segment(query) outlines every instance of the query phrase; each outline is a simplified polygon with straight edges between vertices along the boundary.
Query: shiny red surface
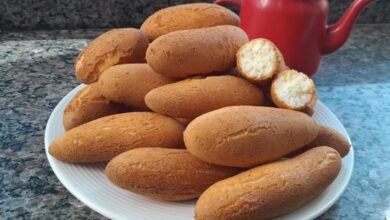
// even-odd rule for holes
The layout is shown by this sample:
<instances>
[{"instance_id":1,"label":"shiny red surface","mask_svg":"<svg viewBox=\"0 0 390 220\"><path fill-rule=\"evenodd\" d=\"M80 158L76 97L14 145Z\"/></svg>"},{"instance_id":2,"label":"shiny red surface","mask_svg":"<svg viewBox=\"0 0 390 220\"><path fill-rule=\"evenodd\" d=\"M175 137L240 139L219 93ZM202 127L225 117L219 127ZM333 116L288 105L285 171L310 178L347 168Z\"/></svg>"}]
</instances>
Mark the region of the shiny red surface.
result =
<instances>
[{"instance_id":1,"label":"shiny red surface","mask_svg":"<svg viewBox=\"0 0 390 220\"><path fill-rule=\"evenodd\" d=\"M284 56L286 63L289 67L310 75L314 74L318 69L322 55L330 53L336 50L344 44L360 11L367 5L376 0L355 0L351 5L343 16L335 25L327 26L328 14L328 4L327 0L242 0L217 0L213 3L220 4L228 4L242 7L241 8L240 16L241 20L241 28L246 31L250 39L259 38L266 38L272 41L281 51Z\"/></svg>"}]
</instances>

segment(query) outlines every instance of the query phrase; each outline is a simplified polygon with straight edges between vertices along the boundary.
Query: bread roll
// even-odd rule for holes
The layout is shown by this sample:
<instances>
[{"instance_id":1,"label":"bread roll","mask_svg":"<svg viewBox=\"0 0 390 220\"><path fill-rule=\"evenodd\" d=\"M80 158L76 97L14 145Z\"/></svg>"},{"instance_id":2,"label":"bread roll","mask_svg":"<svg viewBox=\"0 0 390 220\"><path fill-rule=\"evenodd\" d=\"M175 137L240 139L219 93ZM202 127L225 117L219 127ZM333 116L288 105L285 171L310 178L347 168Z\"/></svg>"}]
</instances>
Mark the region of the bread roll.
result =
<instances>
[{"instance_id":1,"label":"bread roll","mask_svg":"<svg viewBox=\"0 0 390 220\"><path fill-rule=\"evenodd\" d=\"M349 140L336 130L332 128L321 125L319 125L319 131L317 136L313 141L303 148L299 149L296 151L288 155L289 157L294 156L304 152L312 148L320 146L328 146L334 149L343 157L347 155L351 147Z\"/></svg>"},{"instance_id":2,"label":"bread roll","mask_svg":"<svg viewBox=\"0 0 390 220\"><path fill-rule=\"evenodd\" d=\"M122 113L127 111L127 107L117 103L111 101L102 96L99 92L96 83L92 83L78 92L72 99L64 110L63 121L65 131L75 127L93 120L106 116L114 114Z\"/></svg>"},{"instance_id":3,"label":"bread roll","mask_svg":"<svg viewBox=\"0 0 390 220\"><path fill-rule=\"evenodd\" d=\"M270 41L263 38L258 38L260 39L255 39L243 45L239 50L237 54L237 68L241 75L249 80L253 82L261 85L266 83L270 81L275 74L287 68L282 55L278 48Z\"/></svg>"},{"instance_id":4,"label":"bread roll","mask_svg":"<svg viewBox=\"0 0 390 220\"><path fill-rule=\"evenodd\" d=\"M314 83L308 76L303 73L292 70L287 70L281 72L277 74L276 78L272 81L271 92L271 96L273 101L278 108L283 108L295 110L304 111L309 108L313 108L315 104L317 99L316 90Z\"/></svg>"},{"instance_id":5,"label":"bread roll","mask_svg":"<svg viewBox=\"0 0 390 220\"><path fill-rule=\"evenodd\" d=\"M187 126L191 121L191 119L181 118L175 118L176 120L185 126Z\"/></svg>"},{"instance_id":6,"label":"bread roll","mask_svg":"<svg viewBox=\"0 0 390 220\"><path fill-rule=\"evenodd\" d=\"M147 146L150 147L183 147L183 135L184 126L172 118L149 112L131 112L103 117L87 123L70 130L54 140L49 147L49 153L57 159L67 162L78 163L101 162L110 160L117 155L128 150Z\"/></svg>"},{"instance_id":7,"label":"bread roll","mask_svg":"<svg viewBox=\"0 0 390 220\"><path fill-rule=\"evenodd\" d=\"M262 105L264 101L264 97L262 91L254 85L243 79L232 76L211 76L205 78L189 79L156 88L151 91L146 95L145 100L147 106L156 112L174 117L189 118L193 118L213 110L228 106L243 105Z\"/></svg>"},{"instance_id":8,"label":"bread roll","mask_svg":"<svg viewBox=\"0 0 390 220\"><path fill-rule=\"evenodd\" d=\"M235 55L241 45L247 42L248 38L245 32L240 28L233 26L227 25L198 29L176 31L162 36L151 43L146 53L146 59L148 64L157 72L169 76L180 78L185 78L194 75L203 75L227 70L235 65Z\"/></svg>"},{"instance_id":9,"label":"bread roll","mask_svg":"<svg viewBox=\"0 0 390 220\"><path fill-rule=\"evenodd\" d=\"M151 90L160 86L174 82L173 79L157 73L150 68L148 64L124 64L113 66L104 71L100 77L98 82L99 90L107 99L130 106L137 110L148 110L148 109L144 101L145 95Z\"/></svg>"},{"instance_id":10,"label":"bread roll","mask_svg":"<svg viewBox=\"0 0 390 220\"><path fill-rule=\"evenodd\" d=\"M117 64L130 63L136 63L145 62L145 53L149 43L146 35L137 29L131 28L122 28L120 29L114 29L102 34L94 40L80 53L75 62L74 69L76 74L77 80L83 83L89 84L97 81L101 73L108 68Z\"/></svg>"},{"instance_id":11,"label":"bread roll","mask_svg":"<svg viewBox=\"0 0 390 220\"><path fill-rule=\"evenodd\" d=\"M341 160L339 154L334 149L327 147L317 147L306 152L298 157L291 159L272 163L257 167L216 183L206 190L200 197L196 205L195 218L198 220L250 220L254 219L258 220L271 218L289 213L301 207L312 200L324 191L336 178L341 168Z\"/></svg>"},{"instance_id":12,"label":"bread roll","mask_svg":"<svg viewBox=\"0 0 390 220\"><path fill-rule=\"evenodd\" d=\"M187 150L181 149L147 148L140 148L125 152L112 159L106 168L105 173L109 180L118 186L133 192L157 199L175 201L193 199L199 197L201 193L214 183L218 181L234 175L239 171L238 169L219 166L209 164L198 159L191 155Z\"/></svg>"},{"instance_id":13,"label":"bread roll","mask_svg":"<svg viewBox=\"0 0 390 220\"><path fill-rule=\"evenodd\" d=\"M156 39L158 37L174 31L190 29L195 29L223 25L230 25L239 26L239 18L236 14L229 10L216 4L202 3L194 3L192 4L188 4L173 6L157 11L145 20L140 29L147 34L150 40Z\"/></svg>"},{"instance_id":14,"label":"bread roll","mask_svg":"<svg viewBox=\"0 0 390 220\"><path fill-rule=\"evenodd\" d=\"M187 148L192 154L200 159L213 164L236 167L249 167L276 160L304 146L314 140L318 133L318 127L310 117L303 113L290 110L265 107L243 106L232 106L213 111L200 116L192 121L187 127L184 133L184 141Z\"/></svg>"}]
</instances>

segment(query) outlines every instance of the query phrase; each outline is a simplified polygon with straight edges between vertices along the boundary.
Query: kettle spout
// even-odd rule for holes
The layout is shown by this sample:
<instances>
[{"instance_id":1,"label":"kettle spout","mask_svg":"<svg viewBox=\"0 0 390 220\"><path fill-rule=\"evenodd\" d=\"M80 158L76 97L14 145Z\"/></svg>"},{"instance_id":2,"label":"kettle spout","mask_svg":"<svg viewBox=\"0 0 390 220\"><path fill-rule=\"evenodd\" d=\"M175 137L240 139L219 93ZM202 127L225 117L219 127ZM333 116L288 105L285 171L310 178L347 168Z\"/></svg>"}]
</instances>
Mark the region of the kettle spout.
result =
<instances>
[{"instance_id":1,"label":"kettle spout","mask_svg":"<svg viewBox=\"0 0 390 220\"><path fill-rule=\"evenodd\" d=\"M346 41L352 29L353 25L357 18L361 10L368 5L377 0L355 0L349 7L342 17L334 24L327 27L325 39L322 46L322 53L327 54L331 53L340 48Z\"/></svg>"}]
</instances>

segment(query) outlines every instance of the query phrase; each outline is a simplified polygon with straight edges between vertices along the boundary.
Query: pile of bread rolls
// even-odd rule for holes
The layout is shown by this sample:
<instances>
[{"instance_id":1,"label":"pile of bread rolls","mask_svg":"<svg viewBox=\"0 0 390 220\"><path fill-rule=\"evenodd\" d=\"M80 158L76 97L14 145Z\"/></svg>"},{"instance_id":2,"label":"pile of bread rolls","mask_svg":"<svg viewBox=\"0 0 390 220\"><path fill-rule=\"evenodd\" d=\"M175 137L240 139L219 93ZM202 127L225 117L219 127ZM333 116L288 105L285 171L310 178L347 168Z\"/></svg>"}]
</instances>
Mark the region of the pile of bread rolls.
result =
<instances>
[{"instance_id":1,"label":"pile of bread rolls","mask_svg":"<svg viewBox=\"0 0 390 220\"><path fill-rule=\"evenodd\" d=\"M180 201L198 198L195 214L195 219L265 219L286 214L304 205L325 190L337 176L341 166L340 155L345 157L350 147L349 141L334 129L316 124L311 117L317 97L313 81L304 74L290 69L285 65L282 54L273 43L265 39L248 40L246 33L238 27L240 19L234 13L220 6L204 3L197 3L171 7L158 11L147 19L139 30L132 28L114 29L99 36L82 51L75 62L76 79L88 85L73 98L65 109L63 121L66 132L51 143L49 151L54 158L71 163L109 162L105 171L107 177L113 184L130 191L160 200Z\"/></svg>"}]
</instances>

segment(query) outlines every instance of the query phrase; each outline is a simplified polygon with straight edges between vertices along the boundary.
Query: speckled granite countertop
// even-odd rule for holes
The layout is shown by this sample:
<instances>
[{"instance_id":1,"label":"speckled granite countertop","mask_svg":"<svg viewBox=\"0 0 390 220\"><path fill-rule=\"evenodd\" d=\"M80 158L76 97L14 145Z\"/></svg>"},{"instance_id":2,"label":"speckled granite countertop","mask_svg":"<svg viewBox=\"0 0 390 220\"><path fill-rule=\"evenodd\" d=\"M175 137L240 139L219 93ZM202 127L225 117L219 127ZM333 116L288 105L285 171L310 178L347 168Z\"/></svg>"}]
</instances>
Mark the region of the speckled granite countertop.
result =
<instances>
[{"instance_id":1,"label":"speckled granite countertop","mask_svg":"<svg viewBox=\"0 0 390 220\"><path fill-rule=\"evenodd\" d=\"M14 33L6 32L0 33L0 219L77 219L81 218L100 219L104 218L81 203L64 188L53 173L46 158L44 148L44 129L50 113L61 98L77 85L72 69L74 58L89 40L104 30L77 30L75 31L58 31ZM390 77L390 24L356 26L348 43L339 51L324 58L320 71L314 77L317 84L320 98L339 118L345 126L353 141L355 152L355 166L352 179L346 191L338 202L318 219L390 219Z\"/></svg>"},{"instance_id":2,"label":"speckled granite countertop","mask_svg":"<svg viewBox=\"0 0 390 220\"><path fill-rule=\"evenodd\" d=\"M199 2L213 2L213 0L112 0L22 0L2 0L0 3L0 30L23 30L27 29L32 30L66 29L89 28L129 27L139 27L148 16L157 10L170 6L181 4ZM363 10L358 19L358 23L390 23L390 7L389 0L380 0ZM329 0L329 22L333 23L342 16L347 7L351 4L352 0ZM233 9L237 12L237 8Z\"/></svg>"}]
</instances>

